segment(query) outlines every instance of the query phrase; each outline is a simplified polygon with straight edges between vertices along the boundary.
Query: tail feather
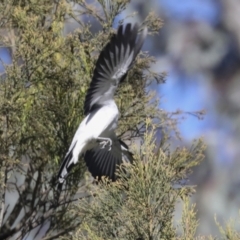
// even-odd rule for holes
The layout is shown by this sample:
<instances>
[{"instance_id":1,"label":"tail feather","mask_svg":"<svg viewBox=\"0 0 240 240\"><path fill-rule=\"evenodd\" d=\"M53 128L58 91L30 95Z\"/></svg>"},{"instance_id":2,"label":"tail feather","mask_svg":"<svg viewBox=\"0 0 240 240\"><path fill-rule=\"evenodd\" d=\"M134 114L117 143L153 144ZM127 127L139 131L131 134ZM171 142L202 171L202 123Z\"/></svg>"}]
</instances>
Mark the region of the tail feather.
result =
<instances>
[{"instance_id":1,"label":"tail feather","mask_svg":"<svg viewBox=\"0 0 240 240\"><path fill-rule=\"evenodd\" d=\"M61 164L59 172L58 171L58 176L57 176L59 183L63 183L66 178L74 165L75 165L75 162L73 160L73 151L77 142L76 142L73 147L67 154L63 160Z\"/></svg>"}]
</instances>

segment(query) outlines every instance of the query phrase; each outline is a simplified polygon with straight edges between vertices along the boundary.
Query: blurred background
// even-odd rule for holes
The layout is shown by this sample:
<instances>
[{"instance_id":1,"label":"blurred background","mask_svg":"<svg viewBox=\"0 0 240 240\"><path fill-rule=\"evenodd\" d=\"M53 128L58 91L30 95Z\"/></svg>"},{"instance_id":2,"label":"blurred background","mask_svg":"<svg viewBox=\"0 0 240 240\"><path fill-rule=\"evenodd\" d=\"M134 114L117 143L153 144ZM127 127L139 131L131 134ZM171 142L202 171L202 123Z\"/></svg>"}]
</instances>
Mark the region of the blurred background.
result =
<instances>
[{"instance_id":1,"label":"blurred background","mask_svg":"<svg viewBox=\"0 0 240 240\"><path fill-rule=\"evenodd\" d=\"M215 214L219 223L223 225L230 219L240 219L239 213L240 203L240 149L239 145L240 141L240 58L239 54L240 46L240 2L235 0L186 0L182 1L176 0L133 0L124 13L117 18L121 19L135 11L140 14L130 21L143 21L150 11L154 11L163 20L164 24L158 35L148 38L143 49L156 57L157 61L152 68L156 71L167 72L166 83L151 87L157 90L161 99L160 108L173 112L179 110L190 112L205 110L206 114L204 119L200 120L190 114L185 114L179 125L180 132L182 137L182 145L190 145L193 139L202 137L207 145L205 161L195 169L190 179L190 184L197 184L196 193L191 200L197 204L199 223L198 234L212 234L218 237L219 231L214 219ZM6 49L0 47L0 72L4 71L3 63L9 64L11 60ZM74 21L66 22L65 34L79 27ZM180 203L176 211L176 219L179 218L181 207ZM93 20L93 30L99 27ZM239 220L235 227L240 230Z\"/></svg>"},{"instance_id":2,"label":"blurred background","mask_svg":"<svg viewBox=\"0 0 240 240\"><path fill-rule=\"evenodd\" d=\"M179 124L180 132L182 137L183 145L187 145L195 138L202 137L207 145L205 161L196 169L190 178L190 182L197 185L196 193L191 200L197 204L199 223L198 234L211 234L215 236L219 236L219 230L214 219L215 214L218 222L223 225L231 218L237 220L235 228L239 229L240 187L240 149L239 145L240 141L240 59L239 55L240 45L240 2L233 0L186 0L182 1L174 0L163 0L141 1L132 1L131 8L127 12L138 11L143 19L150 11L154 11L165 22L158 35L150 38L144 48L157 58L157 62L152 69L167 73L166 83L158 86L158 91L161 98L160 108L170 111L182 110L188 112L205 110L206 114L202 121L193 116L185 114L183 119ZM176 219L180 214L181 206L177 206Z\"/></svg>"}]
</instances>

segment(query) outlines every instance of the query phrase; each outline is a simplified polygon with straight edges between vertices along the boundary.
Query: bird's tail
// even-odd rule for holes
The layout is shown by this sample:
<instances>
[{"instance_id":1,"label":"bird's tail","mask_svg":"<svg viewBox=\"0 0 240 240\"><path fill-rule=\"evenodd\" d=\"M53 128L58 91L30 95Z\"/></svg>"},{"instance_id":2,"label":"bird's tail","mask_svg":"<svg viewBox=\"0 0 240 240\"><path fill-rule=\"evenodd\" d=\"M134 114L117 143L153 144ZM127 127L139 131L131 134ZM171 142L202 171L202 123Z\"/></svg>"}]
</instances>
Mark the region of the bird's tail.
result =
<instances>
[{"instance_id":1,"label":"bird's tail","mask_svg":"<svg viewBox=\"0 0 240 240\"><path fill-rule=\"evenodd\" d=\"M57 177L59 184L62 184L67 177L69 173L75 164L76 164L77 160L74 159L73 151L75 147L76 143L75 143L73 147L69 150L62 162L58 173Z\"/></svg>"}]
</instances>

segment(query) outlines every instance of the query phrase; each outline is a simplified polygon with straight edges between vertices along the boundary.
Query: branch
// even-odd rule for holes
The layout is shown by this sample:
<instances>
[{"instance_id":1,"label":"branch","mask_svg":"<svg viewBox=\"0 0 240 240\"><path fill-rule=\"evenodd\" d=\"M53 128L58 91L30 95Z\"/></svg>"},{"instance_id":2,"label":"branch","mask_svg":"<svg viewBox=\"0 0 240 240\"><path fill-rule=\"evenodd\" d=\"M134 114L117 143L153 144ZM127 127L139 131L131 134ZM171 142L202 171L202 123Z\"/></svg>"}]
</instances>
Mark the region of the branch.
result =
<instances>
[{"instance_id":1,"label":"branch","mask_svg":"<svg viewBox=\"0 0 240 240\"><path fill-rule=\"evenodd\" d=\"M2 196L1 205L0 220L0 229L1 229L3 221L5 209L5 195L6 191L7 177L8 169L6 166L4 173L5 171L4 175L5 173L4 179L4 183Z\"/></svg>"},{"instance_id":2,"label":"branch","mask_svg":"<svg viewBox=\"0 0 240 240\"><path fill-rule=\"evenodd\" d=\"M75 229L76 226L72 227L70 227L59 232L55 235L42 238L42 240L50 240L55 239L60 236L61 236L66 233Z\"/></svg>"}]
</instances>

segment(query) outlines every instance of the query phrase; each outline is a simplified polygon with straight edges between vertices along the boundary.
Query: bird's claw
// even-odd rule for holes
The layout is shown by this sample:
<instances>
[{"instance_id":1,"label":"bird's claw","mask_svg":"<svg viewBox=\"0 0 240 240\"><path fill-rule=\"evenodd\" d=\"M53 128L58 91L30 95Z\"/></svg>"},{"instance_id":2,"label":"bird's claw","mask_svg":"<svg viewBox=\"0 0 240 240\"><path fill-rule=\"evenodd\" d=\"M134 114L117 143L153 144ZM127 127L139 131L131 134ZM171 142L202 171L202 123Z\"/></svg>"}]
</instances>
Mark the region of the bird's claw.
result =
<instances>
[{"instance_id":1,"label":"bird's claw","mask_svg":"<svg viewBox=\"0 0 240 240\"><path fill-rule=\"evenodd\" d=\"M101 146L101 149L104 149L108 143L108 141L103 141L98 144Z\"/></svg>"},{"instance_id":2,"label":"bird's claw","mask_svg":"<svg viewBox=\"0 0 240 240\"><path fill-rule=\"evenodd\" d=\"M101 149L104 149L109 143L109 147L108 151L112 150L111 149L112 143L111 139L102 141L99 143L101 147Z\"/></svg>"}]
</instances>

